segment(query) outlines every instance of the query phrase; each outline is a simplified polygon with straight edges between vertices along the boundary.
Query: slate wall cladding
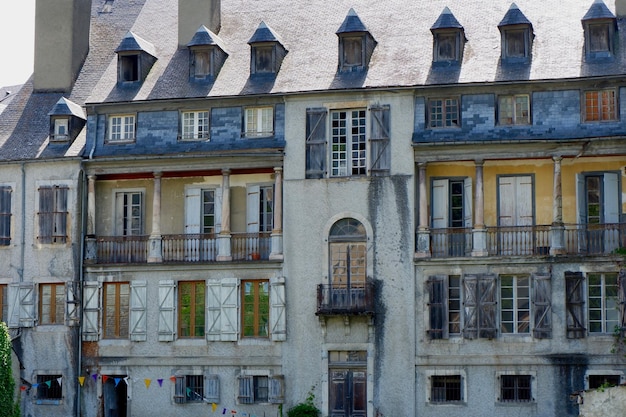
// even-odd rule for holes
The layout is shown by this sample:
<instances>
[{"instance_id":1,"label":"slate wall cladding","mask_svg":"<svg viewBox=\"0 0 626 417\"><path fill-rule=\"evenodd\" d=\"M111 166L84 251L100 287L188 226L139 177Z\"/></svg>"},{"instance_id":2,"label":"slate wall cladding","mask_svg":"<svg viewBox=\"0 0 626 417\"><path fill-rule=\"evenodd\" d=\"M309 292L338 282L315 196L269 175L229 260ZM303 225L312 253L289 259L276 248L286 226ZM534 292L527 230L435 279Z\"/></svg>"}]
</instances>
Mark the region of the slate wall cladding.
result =
<instances>
[{"instance_id":1,"label":"slate wall cladding","mask_svg":"<svg viewBox=\"0 0 626 417\"><path fill-rule=\"evenodd\" d=\"M211 125L210 127L211 141L219 143L220 142L224 142L235 141L241 138L243 118L243 109L240 107L231 107L227 108L213 108L211 111Z\"/></svg>"},{"instance_id":2,"label":"slate wall cladding","mask_svg":"<svg viewBox=\"0 0 626 417\"><path fill-rule=\"evenodd\" d=\"M620 117L618 121L585 123L581 120L581 90L563 90L535 92L531 94L530 108L532 120L532 125L501 126L496 123L497 105L496 94L466 94L461 96L461 128L426 129L427 107L426 97L421 96L415 97L415 111L413 141L417 143L460 141L492 141L569 139L583 138L592 136L603 137L623 134L626 127L626 106L620 104L626 100L626 88L620 88L618 106Z\"/></svg>"}]
</instances>

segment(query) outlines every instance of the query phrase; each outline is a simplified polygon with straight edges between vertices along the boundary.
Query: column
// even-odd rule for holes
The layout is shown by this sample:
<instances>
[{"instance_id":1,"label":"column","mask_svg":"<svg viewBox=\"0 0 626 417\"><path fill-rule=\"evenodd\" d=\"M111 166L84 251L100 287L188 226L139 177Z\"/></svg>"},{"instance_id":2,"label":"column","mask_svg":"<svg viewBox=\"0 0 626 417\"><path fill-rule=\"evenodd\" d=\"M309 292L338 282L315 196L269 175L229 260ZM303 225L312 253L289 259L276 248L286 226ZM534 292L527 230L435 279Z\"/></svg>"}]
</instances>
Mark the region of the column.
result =
<instances>
[{"instance_id":1,"label":"column","mask_svg":"<svg viewBox=\"0 0 626 417\"><path fill-rule=\"evenodd\" d=\"M87 211L87 232L85 238L85 262L92 263L97 260L97 246L95 232L95 185L96 175L88 175Z\"/></svg>"},{"instance_id":2,"label":"column","mask_svg":"<svg viewBox=\"0 0 626 417\"><path fill-rule=\"evenodd\" d=\"M415 254L415 258L426 258L431 256L430 245L430 232L428 222L428 202L427 197L426 174L427 162L418 162L419 204L419 216L417 236L417 250Z\"/></svg>"},{"instance_id":3,"label":"column","mask_svg":"<svg viewBox=\"0 0 626 417\"><path fill-rule=\"evenodd\" d=\"M232 261L231 248L230 214L230 169L222 169L222 200L221 217L222 221L220 233L217 238L218 240L218 252L217 261Z\"/></svg>"},{"instance_id":4,"label":"column","mask_svg":"<svg viewBox=\"0 0 626 417\"><path fill-rule=\"evenodd\" d=\"M484 185L483 174L484 160L475 160L475 169L476 181L474 211L475 215L472 233L473 239L473 245L472 256L488 256L487 245L487 231L484 223Z\"/></svg>"},{"instance_id":5,"label":"column","mask_svg":"<svg viewBox=\"0 0 626 417\"><path fill-rule=\"evenodd\" d=\"M565 241L565 228L563 223L562 208L562 195L561 170L562 156L553 156L554 165L553 170L553 219L550 231L550 255L566 254Z\"/></svg>"},{"instance_id":6,"label":"column","mask_svg":"<svg viewBox=\"0 0 626 417\"><path fill-rule=\"evenodd\" d=\"M148 262L152 263L157 262L162 262L162 244L160 223L161 221L161 184L162 172L154 172L153 189L153 195L152 228L148 241L149 247Z\"/></svg>"},{"instance_id":7,"label":"column","mask_svg":"<svg viewBox=\"0 0 626 417\"><path fill-rule=\"evenodd\" d=\"M283 170L282 167L274 167L275 175L274 196L273 219L273 224L274 226L271 235L271 251L269 257L270 260L283 260L283 256L282 223L282 174Z\"/></svg>"}]
</instances>

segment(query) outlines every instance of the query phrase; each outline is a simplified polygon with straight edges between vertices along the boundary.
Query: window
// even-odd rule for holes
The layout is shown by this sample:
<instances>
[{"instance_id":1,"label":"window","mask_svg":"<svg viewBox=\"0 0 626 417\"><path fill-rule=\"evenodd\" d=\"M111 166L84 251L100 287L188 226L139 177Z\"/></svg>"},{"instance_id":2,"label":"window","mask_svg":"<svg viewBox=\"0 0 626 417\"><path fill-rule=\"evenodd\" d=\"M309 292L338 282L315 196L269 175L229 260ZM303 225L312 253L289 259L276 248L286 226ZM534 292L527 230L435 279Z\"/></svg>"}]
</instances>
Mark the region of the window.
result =
<instances>
[{"instance_id":1,"label":"window","mask_svg":"<svg viewBox=\"0 0 626 417\"><path fill-rule=\"evenodd\" d=\"M269 403L275 404L278 403L283 403L284 399L283 390L284 380L282 375L268 376L267 373L256 371L250 371L255 375L243 375L239 377L239 392L238 399L240 404Z\"/></svg>"},{"instance_id":2,"label":"window","mask_svg":"<svg viewBox=\"0 0 626 417\"><path fill-rule=\"evenodd\" d=\"M501 317L500 326L502 333L523 334L530 334L530 276L520 276L506 275L500 277L500 313Z\"/></svg>"},{"instance_id":3,"label":"window","mask_svg":"<svg viewBox=\"0 0 626 417\"><path fill-rule=\"evenodd\" d=\"M116 235L121 236L141 235L143 232L143 215L142 192L130 192L118 192L115 194L116 204L116 214L115 223Z\"/></svg>"},{"instance_id":4,"label":"window","mask_svg":"<svg viewBox=\"0 0 626 417\"><path fill-rule=\"evenodd\" d=\"M435 55L434 59L436 62L447 61L458 61L458 50L457 41L458 37L457 33L452 32L448 33L440 33L436 34L434 39L435 45Z\"/></svg>"},{"instance_id":5,"label":"window","mask_svg":"<svg viewBox=\"0 0 626 417\"><path fill-rule=\"evenodd\" d=\"M115 115L109 117L109 133L108 138L109 142L116 142L135 141L135 115Z\"/></svg>"},{"instance_id":6,"label":"window","mask_svg":"<svg viewBox=\"0 0 626 417\"><path fill-rule=\"evenodd\" d=\"M248 42L251 48L250 67L250 74L253 78L256 76L271 76L277 74L288 51L284 47L280 42L277 36L272 29L263 22L261 22L252 37Z\"/></svg>"},{"instance_id":7,"label":"window","mask_svg":"<svg viewBox=\"0 0 626 417\"><path fill-rule=\"evenodd\" d=\"M431 391L430 392L430 402L435 403L440 403L459 402L463 401L462 379L461 375L432 375L430 378Z\"/></svg>"},{"instance_id":8,"label":"window","mask_svg":"<svg viewBox=\"0 0 626 417\"><path fill-rule=\"evenodd\" d=\"M271 232L273 227L273 193L274 189L273 186L262 186L259 190L260 194L259 197L260 198L259 205L259 221L260 219L259 230L261 232Z\"/></svg>"},{"instance_id":9,"label":"window","mask_svg":"<svg viewBox=\"0 0 626 417\"><path fill-rule=\"evenodd\" d=\"M182 134L181 136L182 140L209 139L209 111L195 111L193 112L182 112Z\"/></svg>"},{"instance_id":10,"label":"window","mask_svg":"<svg viewBox=\"0 0 626 417\"><path fill-rule=\"evenodd\" d=\"M62 391L62 375L55 374L53 375L37 375L36 382L37 385L36 390L37 400L55 400L54 403L63 398Z\"/></svg>"},{"instance_id":11,"label":"window","mask_svg":"<svg viewBox=\"0 0 626 417\"><path fill-rule=\"evenodd\" d=\"M366 175L366 113L365 109L358 109L347 111L332 111L331 116L331 176Z\"/></svg>"},{"instance_id":12,"label":"window","mask_svg":"<svg viewBox=\"0 0 626 417\"><path fill-rule=\"evenodd\" d=\"M67 207L68 187L64 186L45 186L39 188L39 211L38 215L39 225L39 232L38 241L45 244L54 243L66 243L67 237L67 222L68 214Z\"/></svg>"},{"instance_id":13,"label":"window","mask_svg":"<svg viewBox=\"0 0 626 417\"><path fill-rule=\"evenodd\" d=\"M340 43L341 53L342 61L341 59L342 67L345 69L353 67L359 67L363 66L364 56L364 51L363 46L364 40L364 36L342 36Z\"/></svg>"},{"instance_id":14,"label":"window","mask_svg":"<svg viewBox=\"0 0 626 417\"><path fill-rule=\"evenodd\" d=\"M618 116L617 107L617 98L616 91L612 89L606 89L608 90L587 91L583 93L584 104L583 109L584 113L583 117L585 122L604 121L616 121Z\"/></svg>"},{"instance_id":15,"label":"window","mask_svg":"<svg viewBox=\"0 0 626 417\"><path fill-rule=\"evenodd\" d=\"M10 186L0 186L0 246L9 246L11 239L11 200L12 190Z\"/></svg>"},{"instance_id":16,"label":"window","mask_svg":"<svg viewBox=\"0 0 626 417\"><path fill-rule=\"evenodd\" d=\"M429 119L428 126L431 128L438 128L461 127L459 113L459 100L456 98L437 98L429 100Z\"/></svg>"},{"instance_id":17,"label":"window","mask_svg":"<svg viewBox=\"0 0 626 417\"><path fill-rule=\"evenodd\" d=\"M496 252L502 255L532 255L535 251L535 239L532 227L534 223L534 175L504 176L498 176L498 226L502 229L496 242L498 249L490 248L491 252ZM514 240L508 237L510 232L514 232L516 236Z\"/></svg>"},{"instance_id":18,"label":"window","mask_svg":"<svg viewBox=\"0 0 626 417\"><path fill-rule=\"evenodd\" d=\"M68 139L69 131L69 118L54 118L54 132L52 140L64 141Z\"/></svg>"},{"instance_id":19,"label":"window","mask_svg":"<svg viewBox=\"0 0 626 417\"><path fill-rule=\"evenodd\" d=\"M193 338L204 337L205 333L205 301L206 285L204 281L191 281L189 282L180 282L178 286L178 333L180 338Z\"/></svg>"},{"instance_id":20,"label":"window","mask_svg":"<svg viewBox=\"0 0 626 417\"><path fill-rule=\"evenodd\" d=\"M501 125L525 125L530 123L529 110L529 95L514 95L510 96L498 96L498 123Z\"/></svg>"},{"instance_id":21,"label":"window","mask_svg":"<svg viewBox=\"0 0 626 417\"><path fill-rule=\"evenodd\" d=\"M129 283L105 283L103 287L103 302L104 306L103 329L103 338L108 339L128 338L129 334L130 291L130 287Z\"/></svg>"},{"instance_id":22,"label":"window","mask_svg":"<svg viewBox=\"0 0 626 417\"><path fill-rule=\"evenodd\" d=\"M357 220L351 218L348 218L337 221L332 227L329 234L330 268L330 285L338 289L363 288L365 284L367 271L366 266L366 236L365 227Z\"/></svg>"},{"instance_id":23,"label":"window","mask_svg":"<svg viewBox=\"0 0 626 417\"><path fill-rule=\"evenodd\" d=\"M469 176L465 178L437 178L432 180L431 203L432 213L431 220L433 229L458 229L456 230L436 230L432 232L431 248L434 257L457 256L468 256L472 249L471 229L473 225L472 206L472 180Z\"/></svg>"},{"instance_id":24,"label":"window","mask_svg":"<svg viewBox=\"0 0 626 417\"><path fill-rule=\"evenodd\" d=\"M216 201L215 190L211 189L201 190L202 198L202 210L201 214L202 220L202 234L211 234L216 233L216 211L221 209L221 207L216 207Z\"/></svg>"},{"instance_id":25,"label":"window","mask_svg":"<svg viewBox=\"0 0 626 417\"><path fill-rule=\"evenodd\" d=\"M533 402L531 382L533 377L530 375L500 375L500 393L499 402Z\"/></svg>"},{"instance_id":26,"label":"window","mask_svg":"<svg viewBox=\"0 0 626 417\"><path fill-rule=\"evenodd\" d=\"M140 58L139 54L125 55L120 54L118 62L119 62L119 80L122 82L134 82L140 80L139 75L139 66Z\"/></svg>"},{"instance_id":27,"label":"window","mask_svg":"<svg viewBox=\"0 0 626 417\"><path fill-rule=\"evenodd\" d=\"M8 286L5 284L0 284L0 321L7 323L9 319L8 316L8 306L7 302L8 296Z\"/></svg>"},{"instance_id":28,"label":"window","mask_svg":"<svg viewBox=\"0 0 626 417\"><path fill-rule=\"evenodd\" d=\"M185 375L185 376L176 376L175 397L175 403L182 404L180 403L203 402L204 392L204 375Z\"/></svg>"},{"instance_id":29,"label":"window","mask_svg":"<svg viewBox=\"0 0 626 417\"><path fill-rule=\"evenodd\" d=\"M39 284L39 309L40 315L39 320L39 324L43 325L52 324L64 324L65 302L65 284Z\"/></svg>"},{"instance_id":30,"label":"window","mask_svg":"<svg viewBox=\"0 0 626 417\"><path fill-rule=\"evenodd\" d=\"M376 41L353 9L350 9L345 19L336 33L339 39L338 52L338 68L339 72L345 72L358 71L367 69L371 56L376 45Z\"/></svg>"},{"instance_id":31,"label":"window","mask_svg":"<svg viewBox=\"0 0 626 417\"><path fill-rule=\"evenodd\" d=\"M588 36L586 40L589 53L590 52L611 52L611 43L610 41L612 33L610 24L604 23L600 24L589 24L587 27L588 32Z\"/></svg>"},{"instance_id":32,"label":"window","mask_svg":"<svg viewBox=\"0 0 626 417\"><path fill-rule=\"evenodd\" d=\"M590 333L607 333L612 334L615 328L619 324L618 317L618 281L616 273L597 273L595 274L589 274L587 278L588 284L588 324Z\"/></svg>"},{"instance_id":33,"label":"window","mask_svg":"<svg viewBox=\"0 0 626 417\"><path fill-rule=\"evenodd\" d=\"M267 107L245 108L245 131L244 133L246 137L265 137L273 135L273 107Z\"/></svg>"},{"instance_id":34,"label":"window","mask_svg":"<svg viewBox=\"0 0 626 417\"><path fill-rule=\"evenodd\" d=\"M241 305L242 317L242 337L269 337L269 281L242 281L241 285L242 291L242 301Z\"/></svg>"},{"instance_id":35,"label":"window","mask_svg":"<svg viewBox=\"0 0 626 417\"><path fill-rule=\"evenodd\" d=\"M202 79L207 77L207 76L211 75L211 63L212 49L201 49L197 48L190 52L192 55L192 75L193 77Z\"/></svg>"},{"instance_id":36,"label":"window","mask_svg":"<svg viewBox=\"0 0 626 417\"><path fill-rule=\"evenodd\" d=\"M578 236L578 253L594 253L599 254L610 253L622 245L620 241L620 233L617 226L620 222L620 189L619 172L595 172L593 173L580 173L576 175L577 187L577 198L578 222L580 229ZM603 225L613 225L608 227Z\"/></svg>"},{"instance_id":37,"label":"window","mask_svg":"<svg viewBox=\"0 0 626 417\"><path fill-rule=\"evenodd\" d=\"M272 44L268 46L256 46L253 48L255 73L270 73L274 72L274 68L273 64L274 58L274 48Z\"/></svg>"},{"instance_id":38,"label":"window","mask_svg":"<svg viewBox=\"0 0 626 417\"><path fill-rule=\"evenodd\" d=\"M589 374L586 376L587 380L586 389L596 389L609 386L609 387L618 386L621 384L622 377L622 373L608 373L606 374L601 373L597 374Z\"/></svg>"},{"instance_id":39,"label":"window","mask_svg":"<svg viewBox=\"0 0 626 417\"><path fill-rule=\"evenodd\" d=\"M530 46L528 40L529 40L528 29L509 29L504 31L504 49L503 58L527 58L529 55Z\"/></svg>"}]
</instances>

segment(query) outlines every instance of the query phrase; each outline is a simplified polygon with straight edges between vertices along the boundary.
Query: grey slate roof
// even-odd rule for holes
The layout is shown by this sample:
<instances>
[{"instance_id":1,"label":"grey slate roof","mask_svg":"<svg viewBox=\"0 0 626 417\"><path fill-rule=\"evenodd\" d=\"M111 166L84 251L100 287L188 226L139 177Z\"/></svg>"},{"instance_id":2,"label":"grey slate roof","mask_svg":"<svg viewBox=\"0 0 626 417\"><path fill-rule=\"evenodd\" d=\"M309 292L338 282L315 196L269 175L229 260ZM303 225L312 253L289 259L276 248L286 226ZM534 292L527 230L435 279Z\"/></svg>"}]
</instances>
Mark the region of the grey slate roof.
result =
<instances>
[{"instance_id":1,"label":"grey slate roof","mask_svg":"<svg viewBox=\"0 0 626 417\"><path fill-rule=\"evenodd\" d=\"M206 26L202 25L196 32L191 40L187 45L188 47L197 46L207 45L212 45L220 47L225 52L225 47L223 41L219 37L219 36L209 30Z\"/></svg>"},{"instance_id":2,"label":"grey slate roof","mask_svg":"<svg viewBox=\"0 0 626 417\"><path fill-rule=\"evenodd\" d=\"M505 15L502 20L498 25L498 27L506 26L511 25L530 25L532 24L526 17L514 2Z\"/></svg>"},{"instance_id":3,"label":"grey slate roof","mask_svg":"<svg viewBox=\"0 0 626 417\"><path fill-rule=\"evenodd\" d=\"M462 29L463 27L458 21L452 13L450 9L446 6L437 20L431 27L431 31L439 29Z\"/></svg>"},{"instance_id":4,"label":"grey slate roof","mask_svg":"<svg viewBox=\"0 0 626 417\"><path fill-rule=\"evenodd\" d=\"M49 113L49 115L70 115L78 117L86 121L86 116L84 111L82 107L75 103L69 100L62 96L57 102L53 108Z\"/></svg>"},{"instance_id":5,"label":"grey slate roof","mask_svg":"<svg viewBox=\"0 0 626 417\"><path fill-rule=\"evenodd\" d=\"M601 0L595 0L585 15L582 19L583 21L597 19L614 19L615 15L609 10L605 3Z\"/></svg>"},{"instance_id":6,"label":"grey slate roof","mask_svg":"<svg viewBox=\"0 0 626 417\"><path fill-rule=\"evenodd\" d=\"M352 88L387 88L445 84L465 84L566 79L626 74L626 19L617 18L617 42L622 48L614 60L590 63L584 61L584 35L581 21L590 10L603 9L590 0L516 0L518 13L509 0L386 0L382 2L367 0L312 0L294 3L286 0L222 0L221 29L217 34L228 56L217 78L211 83L189 82L189 57L187 48L178 49L177 0L149 0L115 1L108 12L102 12L104 0L93 0L90 43L90 50L68 99L81 106L86 103L139 101L192 97L227 97L266 94L275 95ZM32 158L50 154L41 151L47 140L49 125L48 114L63 95L56 93L33 93L30 80L0 116L0 159ZM358 13L357 17L377 42L367 71L356 75L337 75L338 39L336 34L352 8ZM453 11L467 38L461 64L453 71L433 65L431 22L437 22L446 6ZM250 40L264 21L289 52L272 82L252 82L250 75ZM532 61L520 71L504 68L500 62L501 39L498 24L526 21L533 25ZM123 45L130 30L139 47L151 49L157 60L142 84L131 88L117 86L117 47ZM614 0L606 0L608 11L615 10ZM73 154L71 149L59 150L54 155Z\"/></svg>"},{"instance_id":7,"label":"grey slate roof","mask_svg":"<svg viewBox=\"0 0 626 417\"><path fill-rule=\"evenodd\" d=\"M353 8L351 8L348 13L346 17L339 28L336 32L338 34L342 33L363 32L367 32L367 29Z\"/></svg>"}]
</instances>

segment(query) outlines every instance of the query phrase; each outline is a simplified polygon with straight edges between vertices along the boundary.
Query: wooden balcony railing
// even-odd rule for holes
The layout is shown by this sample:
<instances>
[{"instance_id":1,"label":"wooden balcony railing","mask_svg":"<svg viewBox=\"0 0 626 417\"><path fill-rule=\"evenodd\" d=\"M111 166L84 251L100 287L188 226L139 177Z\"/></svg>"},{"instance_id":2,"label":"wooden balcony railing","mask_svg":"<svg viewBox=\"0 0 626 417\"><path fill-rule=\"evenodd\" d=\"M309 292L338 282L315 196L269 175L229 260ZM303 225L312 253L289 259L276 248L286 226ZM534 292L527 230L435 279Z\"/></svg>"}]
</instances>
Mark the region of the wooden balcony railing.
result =
<instances>
[{"instance_id":1,"label":"wooden balcony railing","mask_svg":"<svg viewBox=\"0 0 626 417\"><path fill-rule=\"evenodd\" d=\"M101 236L96 238L97 254L97 263L143 263L147 262L148 254L148 235L134 235L132 236Z\"/></svg>"},{"instance_id":2,"label":"wooden balcony railing","mask_svg":"<svg viewBox=\"0 0 626 417\"><path fill-rule=\"evenodd\" d=\"M574 254L605 254L614 253L617 248L626 248L626 223L613 223L611 224L573 224L565 225L565 244L567 253Z\"/></svg>"},{"instance_id":3,"label":"wooden balcony railing","mask_svg":"<svg viewBox=\"0 0 626 417\"><path fill-rule=\"evenodd\" d=\"M374 315L375 289L373 282L348 286L344 285L329 285L319 284L317 294L317 315Z\"/></svg>"},{"instance_id":4,"label":"wooden balcony railing","mask_svg":"<svg viewBox=\"0 0 626 417\"><path fill-rule=\"evenodd\" d=\"M237 261L246 260L264 260L269 259L271 248L270 232L263 232L261 233L232 233L231 242L231 251L232 259Z\"/></svg>"},{"instance_id":5,"label":"wooden balcony railing","mask_svg":"<svg viewBox=\"0 0 626 417\"><path fill-rule=\"evenodd\" d=\"M209 262L216 261L218 253L217 239L215 234L182 234L178 235L162 235L162 256L163 262Z\"/></svg>"},{"instance_id":6,"label":"wooden balcony railing","mask_svg":"<svg viewBox=\"0 0 626 417\"><path fill-rule=\"evenodd\" d=\"M489 255L493 256L504 255L517 256L540 255L548 255L550 250L550 225L534 225L532 226L511 226L487 227L487 248Z\"/></svg>"},{"instance_id":7,"label":"wooden balcony railing","mask_svg":"<svg viewBox=\"0 0 626 417\"><path fill-rule=\"evenodd\" d=\"M431 229L431 245L432 257L441 258L449 257L470 256L472 249L472 228L447 228L445 229Z\"/></svg>"}]
</instances>

